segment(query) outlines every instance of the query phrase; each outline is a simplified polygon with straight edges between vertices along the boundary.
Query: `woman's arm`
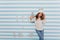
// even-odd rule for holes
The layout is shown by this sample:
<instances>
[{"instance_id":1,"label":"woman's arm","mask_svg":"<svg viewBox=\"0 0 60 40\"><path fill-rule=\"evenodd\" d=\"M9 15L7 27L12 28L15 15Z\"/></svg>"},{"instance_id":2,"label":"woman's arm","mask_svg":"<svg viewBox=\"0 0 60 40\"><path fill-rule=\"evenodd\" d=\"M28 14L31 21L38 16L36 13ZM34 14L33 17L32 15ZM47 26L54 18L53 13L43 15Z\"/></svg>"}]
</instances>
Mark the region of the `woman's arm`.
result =
<instances>
[{"instance_id":1,"label":"woman's arm","mask_svg":"<svg viewBox=\"0 0 60 40\"><path fill-rule=\"evenodd\" d=\"M30 16L30 20L31 20L36 16Z\"/></svg>"},{"instance_id":2,"label":"woman's arm","mask_svg":"<svg viewBox=\"0 0 60 40\"><path fill-rule=\"evenodd\" d=\"M35 22L35 18L34 20L35 16L30 16L30 22L34 23Z\"/></svg>"},{"instance_id":3,"label":"woman's arm","mask_svg":"<svg viewBox=\"0 0 60 40\"><path fill-rule=\"evenodd\" d=\"M47 22L45 18L43 21L43 25L44 24Z\"/></svg>"}]
</instances>

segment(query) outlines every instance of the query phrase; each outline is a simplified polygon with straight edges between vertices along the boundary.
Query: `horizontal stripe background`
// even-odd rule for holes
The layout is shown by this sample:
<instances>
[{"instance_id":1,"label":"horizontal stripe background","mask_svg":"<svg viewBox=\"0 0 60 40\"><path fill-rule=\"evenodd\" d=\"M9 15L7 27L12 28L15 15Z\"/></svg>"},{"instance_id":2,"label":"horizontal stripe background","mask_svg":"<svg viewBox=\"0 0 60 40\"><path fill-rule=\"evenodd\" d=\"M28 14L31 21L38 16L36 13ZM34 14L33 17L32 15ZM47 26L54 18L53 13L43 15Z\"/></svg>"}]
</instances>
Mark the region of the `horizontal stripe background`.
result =
<instances>
[{"instance_id":1,"label":"horizontal stripe background","mask_svg":"<svg viewBox=\"0 0 60 40\"><path fill-rule=\"evenodd\" d=\"M32 12L33 12L35 16L39 10L37 9L41 8L45 9L42 11L45 13L46 17L46 21L47 21L45 25L44 26L44 39L47 40L60 40L60 1L56 0L55 1L53 0L48 0L50 1L46 0L47 1L41 0L43 1L39 0L40 1L36 0L28 0L30 1L26 0L24 1L22 0L0 0L0 40L30 40L28 39L33 40L38 40L38 37L36 32L35 31L35 25L34 27L35 24L34 23L30 23L29 16L31 16Z\"/></svg>"}]
</instances>

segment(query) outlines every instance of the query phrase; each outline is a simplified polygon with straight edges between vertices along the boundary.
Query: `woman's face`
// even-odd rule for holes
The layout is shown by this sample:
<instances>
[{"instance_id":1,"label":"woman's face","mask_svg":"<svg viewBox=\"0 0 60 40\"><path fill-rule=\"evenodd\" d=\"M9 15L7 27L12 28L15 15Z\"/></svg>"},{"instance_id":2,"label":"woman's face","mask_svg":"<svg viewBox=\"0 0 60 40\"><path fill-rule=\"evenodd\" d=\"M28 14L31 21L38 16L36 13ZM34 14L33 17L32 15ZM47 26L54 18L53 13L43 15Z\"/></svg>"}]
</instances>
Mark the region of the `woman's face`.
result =
<instances>
[{"instance_id":1,"label":"woman's face","mask_svg":"<svg viewBox=\"0 0 60 40\"><path fill-rule=\"evenodd\" d=\"M42 14L41 12L38 16L38 17L42 16Z\"/></svg>"}]
</instances>

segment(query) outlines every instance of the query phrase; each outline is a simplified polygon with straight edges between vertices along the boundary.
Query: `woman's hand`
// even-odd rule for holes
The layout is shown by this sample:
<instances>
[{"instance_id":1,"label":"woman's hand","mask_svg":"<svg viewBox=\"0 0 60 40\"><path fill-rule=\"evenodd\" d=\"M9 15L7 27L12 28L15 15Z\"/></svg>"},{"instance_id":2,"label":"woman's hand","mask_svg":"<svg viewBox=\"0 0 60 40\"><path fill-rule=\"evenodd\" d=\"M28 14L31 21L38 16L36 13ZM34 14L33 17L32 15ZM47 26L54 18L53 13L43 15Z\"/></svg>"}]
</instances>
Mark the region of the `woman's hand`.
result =
<instances>
[{"instance_id":1,"label":"woman's hand","mask_svg":"<svg viewBox=\"0 0 60 40\"><path fill-rule=\"evenodd\" d=\"M31 20L36 16L30 16L30 20Z\"/></svg>"},{"instance_id":2,"label":"woman's hand","mask_svg":"<svg viewBox=\"0 0 60 40\"><path fill-rule=\"evenodd\" d=\"M35 16L30 16L30 21L31 23L35 23L35 18L34 20Z\"/></svg>"}]
</instances>

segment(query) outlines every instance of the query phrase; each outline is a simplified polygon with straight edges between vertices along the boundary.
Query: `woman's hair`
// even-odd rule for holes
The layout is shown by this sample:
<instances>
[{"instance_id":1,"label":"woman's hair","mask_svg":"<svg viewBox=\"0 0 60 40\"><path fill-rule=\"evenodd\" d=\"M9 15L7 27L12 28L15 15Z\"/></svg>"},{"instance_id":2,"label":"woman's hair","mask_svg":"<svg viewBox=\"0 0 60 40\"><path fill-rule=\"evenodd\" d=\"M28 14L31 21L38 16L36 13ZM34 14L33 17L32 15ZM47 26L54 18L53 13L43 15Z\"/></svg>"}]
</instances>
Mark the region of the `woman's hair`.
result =
<instances>
[{"instance_id":1,"label":"woman's hair","mask_svg":"<svg viewBox=\"0 0 60 40\"><path fill-rule=\"evenodd\" d=\"M42 12L38 12L35 17L36 17L36 21L38 19L38 15L41 14L43 15L39 17L42 19L40 20L44 20L45 18L45 14Z\"/></svg>"}]
</instances>

